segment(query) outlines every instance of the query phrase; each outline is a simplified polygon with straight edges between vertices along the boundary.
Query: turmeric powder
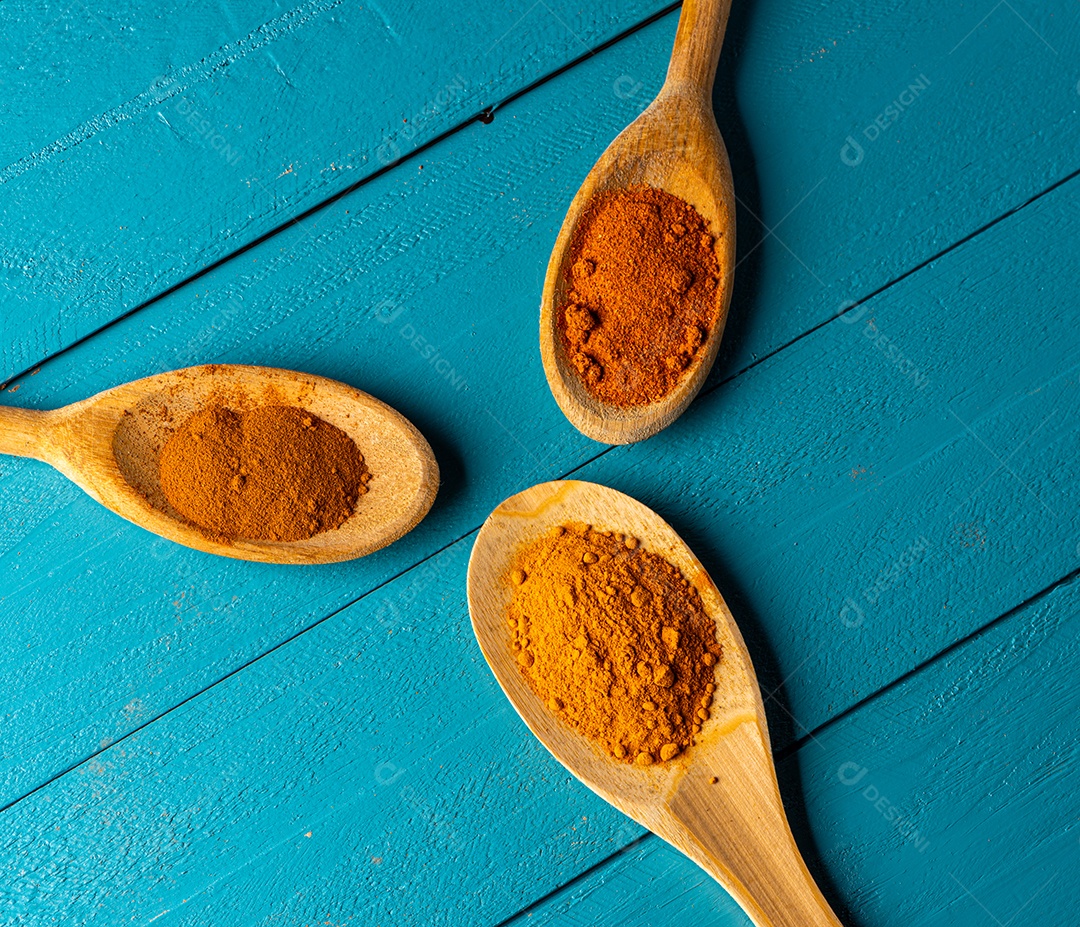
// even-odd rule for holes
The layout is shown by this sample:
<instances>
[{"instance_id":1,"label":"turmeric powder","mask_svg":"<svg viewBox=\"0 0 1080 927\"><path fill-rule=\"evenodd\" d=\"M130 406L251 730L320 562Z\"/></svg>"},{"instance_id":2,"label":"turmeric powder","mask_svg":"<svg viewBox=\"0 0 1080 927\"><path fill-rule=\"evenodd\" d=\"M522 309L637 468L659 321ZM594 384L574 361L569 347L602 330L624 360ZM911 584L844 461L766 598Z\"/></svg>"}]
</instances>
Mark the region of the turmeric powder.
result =
<instances>
[{"instance_id":1,"label":"turmeric powder","mask_svg":"<svg viewBox=\"0 0 1080 927\"><path fill-rule=\"evenodd\" d=\"M595 741L616 760L645 766L670 760L687 749L708 717L714 689L714 667L721 655L714 622L706 613L699 593L673 564L642 547L636 538L577 524L559 526L517 552L506 580L512 589L507 618L511 633L511 649L528 684L553 714Z\"/></svg>"},{"instance_id":2,"label":"turmeric powder","mask_svg":"<svg viewBox=\"0 0 1080 927\"><path fill-rule=\"evenodd\" d=\"M353 512L358 498L366 492L371 475L355 442L344 431L304 410L286 406L270 405L240 412L214 404L190 416L166 442L159 460L161 487L170 505L185 519L216 538L287 541L303 540L341 525Z\"/></svg>"}]
</instances>

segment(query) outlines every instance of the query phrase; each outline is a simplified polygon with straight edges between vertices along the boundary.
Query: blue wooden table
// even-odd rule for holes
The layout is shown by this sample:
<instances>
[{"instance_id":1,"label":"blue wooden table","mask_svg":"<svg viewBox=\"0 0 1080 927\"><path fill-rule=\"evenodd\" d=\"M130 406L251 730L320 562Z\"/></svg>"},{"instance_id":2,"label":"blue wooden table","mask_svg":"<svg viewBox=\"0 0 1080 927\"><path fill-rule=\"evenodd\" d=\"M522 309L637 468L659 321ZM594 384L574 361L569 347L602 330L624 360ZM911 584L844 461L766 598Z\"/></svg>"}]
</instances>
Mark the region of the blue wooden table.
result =
<instances>
[{"instance_id":1,"label":"blue wooden table","mask_svg":"<svg viewBox=\"0 0 1080 927\"><path fill-rule=\"evenodd\" d=\"M275 567L211 557L160 540L108 513L42 463L0 458L0 922L5 924L660 925L749 923L715 882L575 782L528 733L497 688L472 636L464 597L466 561L478 526L500 499L535 482L574 474L635 495L670 520L711 570L743 630L763 684L785 804L807 862L841 919L852 926L1076 924L1080 891L1080 478L1080 334L1075 323L1080 201L1080 8L1074 0L843 0L736 0L714 96L738 192L739 259L729 330L708 387L675 426L641 445L611 449L582 438L561 416L545 385L536 341L544 266L566 207L590 164L660 87L679 11L659 0L363 3L225 3L172 15L147 2L0 5L0 375L6 404L50 409L142 375L209 361L291 367L343 380L394 404L428 436L444 479L430 517L394 546L360 561L317 568Z\"/></svg>"}]
</instances>

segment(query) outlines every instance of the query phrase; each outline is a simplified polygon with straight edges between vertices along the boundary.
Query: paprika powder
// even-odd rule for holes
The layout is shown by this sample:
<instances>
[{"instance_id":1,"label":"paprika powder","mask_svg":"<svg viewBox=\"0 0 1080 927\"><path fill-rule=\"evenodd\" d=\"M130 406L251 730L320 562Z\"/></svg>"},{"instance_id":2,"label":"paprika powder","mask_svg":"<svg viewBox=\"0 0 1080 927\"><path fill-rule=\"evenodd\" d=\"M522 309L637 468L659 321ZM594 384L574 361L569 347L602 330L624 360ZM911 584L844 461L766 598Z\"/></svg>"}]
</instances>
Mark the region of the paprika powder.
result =
<instances>
[{"instance_id":1,"label":"paprika powder","mask_svg":"<svg viewBox=\"0 0 1080 927\"><path fill-rule=\"evenodd\" d=\"M601 192L588 205L572 236L565 280L565 299L555 312L562 348L589 393L604 403L624 408L655 402L674 390L718 321L721 272L714 239L701 215L690 204L667 192L643 185Z\"/></svg>"}]
</instances>

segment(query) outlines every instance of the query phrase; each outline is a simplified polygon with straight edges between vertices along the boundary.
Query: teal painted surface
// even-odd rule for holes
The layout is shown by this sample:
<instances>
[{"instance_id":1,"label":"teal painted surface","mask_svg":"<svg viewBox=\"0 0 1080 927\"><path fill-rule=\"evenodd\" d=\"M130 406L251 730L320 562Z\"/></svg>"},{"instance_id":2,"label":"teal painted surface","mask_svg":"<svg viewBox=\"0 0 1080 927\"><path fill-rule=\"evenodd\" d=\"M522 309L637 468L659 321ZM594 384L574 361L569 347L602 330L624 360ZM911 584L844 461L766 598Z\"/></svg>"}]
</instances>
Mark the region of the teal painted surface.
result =
<instances>
[{"instance_id":1,"label":"teal painted surface","mask_svg":"<svg viewBox=\"0 0 1080 927\"><path fill-rule=\"evenodd\" d=\"M0 883L0 911L13 922L304 923L357 916L366 922L495 924L524 910L565 923L597 923L589 898L642 924L689 916L739 923L721 890L569 780L528 736L496 689L469 635L462 588L471 532L505 494L572 470L638 495L671 519L714 572L745 631L767 690L774 742L789 752L784 793L831 896L868 924L948 916L976 925L977 911L924 872L831 776L817 746L869 716L889 737L834 742L898 795L912 794L907 777L951 770L943 793L971 818L942 817L951 859L979 833L995 842L1036 836L1029 856L1002 847L997 881L971 869L1003 921L1044 848L1075 837L1075 755L1064 749L1052 775L1012 779L982 759L999 742L1002 767L1040 756L1037 727L1017 748L983 724L953 746L957 717L931 709L946 665L955 701L990 697L985 679L941 660L878 698L874 693L1078 567L1076 461L1080 344L1071 322L1077 180L1066 183L909 276L916 266L1074 170L1067 73L1076 9L927 12L884 3L857 28L850 10L761 2L738 8L718 87L718 116L733 153L742 208L735 313L713 386L675 427L641 446L609 451L577 435L560 416L544 385L534 335L542 269L566 205L592 160L658 85L675 21L667 16L387 174L42 366L3 401L50 408L145 373L211 360L280 364L344 379L398 406L432 439L445 481L434 511L416 532L384 552L351 564L300 571L217 560L157 540L98 508L47 467L0 459L0 664L5 735L0 756L0 861L19 876ZM1010 631L995 699L1022 702L1075 746L1068 646L1034 686L1021 631ZM916 46L940 66L917 101L849 167L822 127L866 125L851 107L909 79ZM32 363L71 339L51 324L10 344ZM521 41L549 49L517 64L527 71L561 60L545 26L524 20ZM142 246L89 237L103 262L135 262ZM1076 903L1076 887L1065 877L1040 895L1052 915ZM1023 814L978 805L979 789L1017 796ZM212 224L192 265L206 266L222 228ZM1040 604L998 626L1039 627ZM454 58L429 36L430 74ZM840 307L903 275L880 295L836 318ZM216 202L210 188L184 193L189 206ZM42 318L3 313L3 324L35 326ZM289 174L272 191L292 204ZM832 726L828 722L865 697L872 700ZM885 723L917 717L927 731ZM775 228L763 237L748 209ZM238 216L257 222L250 196Z\"/></svg>"},{"instance_id":2,"label":"teal painted surface","mask_svg":"<svg viewBox=\"0 0 1080 927\"><path fill-rule=\"evenodd\" d=\"M361 180L564 65L661 8L657 0L616 0L579 6L559 0L519 7L468 2L345 3L341 0L207 5L180 13L126 0L115 4L5 4L0 14L4 137L0 141L0 382Z\"/></svg>"},{"instance_id":3,"label":"teal painted surface","mask_svg":"<svg viewBox=\"0 0 1080 927\"><path fill-rule=\"evenodd\" d=\"M796 837L817 859L810 865L831 884L831 895L845 924L853 926L1075 923L1080 824L1077 778L1080 700L1062 665L1074 665L1080 653L1080 593L1075 578L804 742L797 753L779 765L787 804L797 807ZM714 882L651 834L509 923L516 925L641 925L750 924Z\"/></svg>"},{"instance_id":4,"label":"teal painted surface","mask_svg":"<svg viewBox=\"0 0 1080 927\"><path fill-rule=\"evenodd\" d=\"M91 15L90 35L122 94L77 96L63 80L66 126L90 124L115 109L132 118L108 117L86 142L42 162L7 161L19 175L1 186L5 304L0 320L0 379L7 378L385 165L387 159L460 124L665 6L661 2L613 3L576 8L552 3L495 12L458 3L447 10L356 8L313 0L292 12L251 9L243 16L205 13L190 38L173 41L170 22L151 19L144 35L119 28L126 14L114 12L111 31ZM981 5L883 2L854 14L845 4L756 0L737 5L716 91L718 119L735 161L741 239L755 243L768 226L781 246L758 252L741 268L754 285L752 301L791 301L777 329L750 310L733 320L748 331L734 363L775 348L1078 168L1075 77L1068 63L1079 56L1080 10L1066 0L1013 2L988 15ZM674 28L673 14L602 91L577 95L579 110L562 128L593 159L611 138L587 116L598 103L637 113L659 85ZM31 129L36 106L22 106L12 158L45 148L61 135ZM9 90L51 101L58 75L54 70L30 73ZM214 145L219 136L240 156L232 165ZM201 115L197 126L176 110L190 106ZM69 35L64 18L43 36ZM65 215L63 224L41 222L41 213Z\"/></svg>"}]
</instances>

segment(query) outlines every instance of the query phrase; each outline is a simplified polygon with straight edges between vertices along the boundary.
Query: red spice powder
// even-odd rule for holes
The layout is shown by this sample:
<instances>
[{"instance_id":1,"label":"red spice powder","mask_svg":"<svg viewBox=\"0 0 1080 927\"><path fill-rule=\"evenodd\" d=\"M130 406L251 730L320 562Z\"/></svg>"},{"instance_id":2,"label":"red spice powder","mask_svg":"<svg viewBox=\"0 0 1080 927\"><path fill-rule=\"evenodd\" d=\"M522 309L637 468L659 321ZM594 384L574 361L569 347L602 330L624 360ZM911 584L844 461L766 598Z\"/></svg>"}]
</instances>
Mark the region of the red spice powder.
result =
<instances>
[{"instance_id":1,"label":"red spice powder","mask_svg":"<svg viewBox=\"0 0 1080 927\"><path fill-rule=\"evenodd\" d=\"M644 185L601 193L588 205L571 241L566 300L557 310L556 321L564 351L589 392L602 402L624 408L658 401L674 389L717 321L721 272L712 236L704 219L690 204L668 193Z\"/></svg>"}]
</instances>

